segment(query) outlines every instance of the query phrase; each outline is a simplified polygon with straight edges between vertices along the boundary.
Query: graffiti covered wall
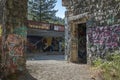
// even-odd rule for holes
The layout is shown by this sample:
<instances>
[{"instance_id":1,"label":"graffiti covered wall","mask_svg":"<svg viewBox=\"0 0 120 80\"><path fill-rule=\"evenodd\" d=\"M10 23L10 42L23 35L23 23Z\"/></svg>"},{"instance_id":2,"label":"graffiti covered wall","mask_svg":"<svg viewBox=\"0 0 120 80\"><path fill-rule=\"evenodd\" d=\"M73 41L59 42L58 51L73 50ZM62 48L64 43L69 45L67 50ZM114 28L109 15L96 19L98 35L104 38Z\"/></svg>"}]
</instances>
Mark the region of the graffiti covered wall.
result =
<instances>
[{"instance_id":1,"label":"graffiti covered wall","mask_svg":"<svg viewBox=\"0 0 120 80\"><path fill-rule=\"evenodd\" d=\"M24 71L26 67L25 62L26 64L25 57L25 44L26 40L27 30L25 26L25 23L24 23L27 19L27 1L29 0L6 0L3 13L4 14L3 16L4 18L2 22L2 53L2 57L1 62L2 60L2 66L1 70L2 74L1 73L2 77L2 78L7 76L11 74L12 72L13 74L19 71ZM1 80L1 75L0 78Z\"/></svg>"},{"instance_id":2,"label":"graffiti covered wall","mask_svg":"<svg viewBox=\"0 0 120 80\"><path fill-rule=\"evenodd\" d=\"M101 56L105 55L106 51L117 49L119 49L120 45L120 25L115 25L111 26L99 27L88 27L87 31L88 37L88 47L91 53L96 53L96 55Z\"/></svg>"},{"instance_id":3,"label":"graffiti covered wall","mask_svg":"<svg viewBox=\"0 0 120 80\"><path fill-rule=\"evenodd\" d=\"M14 33L9 34L7 37L6 42L5 40L6 50L7 57L6 61L7 63L6 64L9 71L13 73L17 70L21 70L20 71L24 70L25 66L25 61L24 52L24 48L25 42L24 44L27 35L27 31L26 27L18 27L20 28L15 28L14 31Z\"/></svg>"}]
</instances>

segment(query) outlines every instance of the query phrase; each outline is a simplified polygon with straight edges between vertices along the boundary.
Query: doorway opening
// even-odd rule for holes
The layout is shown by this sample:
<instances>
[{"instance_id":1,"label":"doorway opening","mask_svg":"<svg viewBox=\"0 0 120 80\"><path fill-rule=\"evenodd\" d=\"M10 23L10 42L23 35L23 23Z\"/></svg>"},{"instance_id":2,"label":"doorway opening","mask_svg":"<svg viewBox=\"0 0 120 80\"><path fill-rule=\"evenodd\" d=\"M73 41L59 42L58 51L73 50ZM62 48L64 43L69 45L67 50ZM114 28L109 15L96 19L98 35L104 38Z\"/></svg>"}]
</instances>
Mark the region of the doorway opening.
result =
<instances>
[{"instance_id":1,"label":"doorway opening","mask_svg":"<svg viewBox=\"0 0 120 80\"><path fill-rule=\"evenodd\" d=\"M27 55L30 55L30 53L34 55L38 54L41 55L64 55L64 29L65 31L64 26L64 13L62 16L61 14L57 15L57 12L59 12L59 10L56 9L57 4L61 5L60 12L61 11L62 5L61 1L43 0L29 0L28 3L28 13L27 18L29 19L25 22L27 22L28 29L27 42L28 40L27 45ZM61 12L66 12L64 11L63 11Z\"/></svg>"},{"instance_id":2,"label":"doorway opening","mask_svg":"<svg viewBox=\"0 0 120 80\"><path fill-rule=\"evenodd\" d=\"M28 26L27 37L27 44L26 48L27 46L26 52L27 50L27 55L30 60L32 59L39 60L55 60L53 59L57 60L57 55L59 60L59 56L63 56L64 58L64 25L52 24L46 22L46 23L35 21L28 21L28 25L26 26ZM51 59L50 57L51 55Z\"/></svg>"},{"instance_id":3,"label":"doorway opening","mask_svg":"<svg viewBox=\"0 0 120 80\"><path fill-rule=\"evenodd\" d=\"M80 63L86 64L87 62L87 55L86 42L86 23L81 23L83 24L78 24L78 58Z\"/></svg>"},{"instance_id":4,"label":"doorway opening","mask_svg":"<svg viewBox=\"0 0 120 80\"><path fill-rule=\"evenodd\" d=\"M51 53L52 55L52 52L59 54L57 53L62 54L64 53L64 48L63 44L64 46L63 40L64 42L64 38L60 37L53 37L39 36L29 36L28 34L27 39L28 43L27 50L28 53L46 53L50 54Z\"/></svg>"},{"instance_id":5,"label":"doorway opening","mask_svg":"<svg viewBox=\"0 0 120 80\"><path fill-rule=\"evenodd\" d=\"M26 59L30 60L34 60L32 59L37 60L64 60L64 53L63 42L63 38L59 37L52 37L38 36L27 36L27 41L29 42L27 48L27 54L28 58Z\"/></svg>"}]
</instances>

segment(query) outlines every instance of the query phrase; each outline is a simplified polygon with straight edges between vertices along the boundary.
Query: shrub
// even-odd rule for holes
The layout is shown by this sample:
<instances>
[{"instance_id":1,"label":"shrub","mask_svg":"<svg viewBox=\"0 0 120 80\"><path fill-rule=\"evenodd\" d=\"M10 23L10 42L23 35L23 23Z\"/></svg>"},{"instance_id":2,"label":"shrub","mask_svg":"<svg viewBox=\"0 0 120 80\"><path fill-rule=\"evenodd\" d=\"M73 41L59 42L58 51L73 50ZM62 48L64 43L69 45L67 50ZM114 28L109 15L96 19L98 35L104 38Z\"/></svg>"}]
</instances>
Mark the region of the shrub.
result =
<instances>
[{"instance_id":1,"label":"shrub","mask_svg":"<svg viewBox=\"0 0 120 80\"><path fill-rule=\"evenodd\" d=\"M100 59L100 58L92 62L95 64L92 66L98 67L98 65L100 69L102 69L101 75L102 73L102 78L105 80L120 80L120 55L119 51L115 51L114 53L111 53L105 57L105 60Z\"/></svg>"}]
</instances>

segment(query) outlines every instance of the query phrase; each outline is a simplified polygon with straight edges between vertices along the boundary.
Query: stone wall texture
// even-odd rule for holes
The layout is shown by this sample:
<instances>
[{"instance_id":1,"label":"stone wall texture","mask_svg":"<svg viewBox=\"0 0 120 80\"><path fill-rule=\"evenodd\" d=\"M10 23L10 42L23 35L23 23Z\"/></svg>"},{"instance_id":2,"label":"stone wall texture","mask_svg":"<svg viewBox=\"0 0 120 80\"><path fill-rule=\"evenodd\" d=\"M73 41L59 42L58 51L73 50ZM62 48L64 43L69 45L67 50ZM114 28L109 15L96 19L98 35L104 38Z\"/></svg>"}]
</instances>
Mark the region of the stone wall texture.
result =
<instances>
[{"instance_id":1,"label":"stone wall texture","mask_svg":"<svg viewBox=\"0 0 120 80\"><path fill-rule=\"evenodd\" d=\"M118 50L120 45L120 40L119 42L120 34L119 36L120 30L120 4L120 0L100 0L102 1L96 0L68 0L62 0L63 4L63 6L65 6L67 10L66 11L66 15L65 15L67 19L66 24L67 24L66 27L65 36L66 34L66 54L70 55L70 57L72 53L73 54L77 54L76 52L80 49L82 48L75 49L71 49L71 47L75 45L78 46L78 44L74 44L75 42L77 43L78 41L76 40L73 42L75 36L70 34L74 34L75 31L71 31L74 29L72 28L78 27L78 24L85 23L86 23L87 33L87 37L86 35L87 41L82 41L87 43L87 50L88 58L91 57L91 58L95 57L99 57L104 58L104 57L106 54L107 53L116 50ZM77 26L72 26L75 24ZM82 20L84 19L85 21ZM75 52L72 51L77 51ZM68 58L70 58L69 56Z\"/></svg>"},{"instance_id":2,"label":"stone wall texture","mask_svg":"<svg viewBox=\"0 0 120 80\"><path fill-rule=\"evenodd\" d=\"M91 52L91 53L96 55L97 56L104 57L106 54L106 52L117 50L119 50L120 44L120 25L118 24L119 25L108 26L104 26L92 27L88 27L87 31L88 41L87 40L88 44L88 49L91 50L87 52Z\"/></svg>"},{"instance_id":3,"label":"stone wall texture","mask_svg":"<svg viewBox=\"0 0 120 80\"><path fill-rule=\"evenodd\" d=\"M1 24L2 28L2 43L3 41L2 46L2 52L1 54L2 58L1 62L2 60L2 70L3 68L2 72L4 76L8 75L12 73L16 73L18 71L24 71L25 69L25 62L26 64L25 57L25 44L27 32L27 30L24 23L27 19L27 0L6 0L3 13L5 15L1 16L3 17L3 20Z\"/></svg>"}]
</instances>

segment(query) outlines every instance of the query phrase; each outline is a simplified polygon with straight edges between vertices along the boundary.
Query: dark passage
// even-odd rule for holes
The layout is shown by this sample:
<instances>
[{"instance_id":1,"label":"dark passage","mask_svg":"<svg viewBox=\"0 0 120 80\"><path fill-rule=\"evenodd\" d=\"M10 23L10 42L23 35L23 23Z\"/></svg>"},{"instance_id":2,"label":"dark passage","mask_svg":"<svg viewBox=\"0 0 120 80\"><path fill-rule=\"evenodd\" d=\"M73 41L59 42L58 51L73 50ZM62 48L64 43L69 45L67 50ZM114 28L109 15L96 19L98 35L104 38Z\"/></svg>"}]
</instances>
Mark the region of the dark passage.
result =
<instances>
[{"instance_id":1,"label":"dark passage","mask_svg":"<svg viewBox=\"0 0 120 80\"><path fill-rule=\"evenodd\" d=\"M86 65L87 61L87 56L86 43L86 24L84 23L82 24L78 24L78 52L79 62L81 63L85 63Z\"/></svg>"}]
</instances>

